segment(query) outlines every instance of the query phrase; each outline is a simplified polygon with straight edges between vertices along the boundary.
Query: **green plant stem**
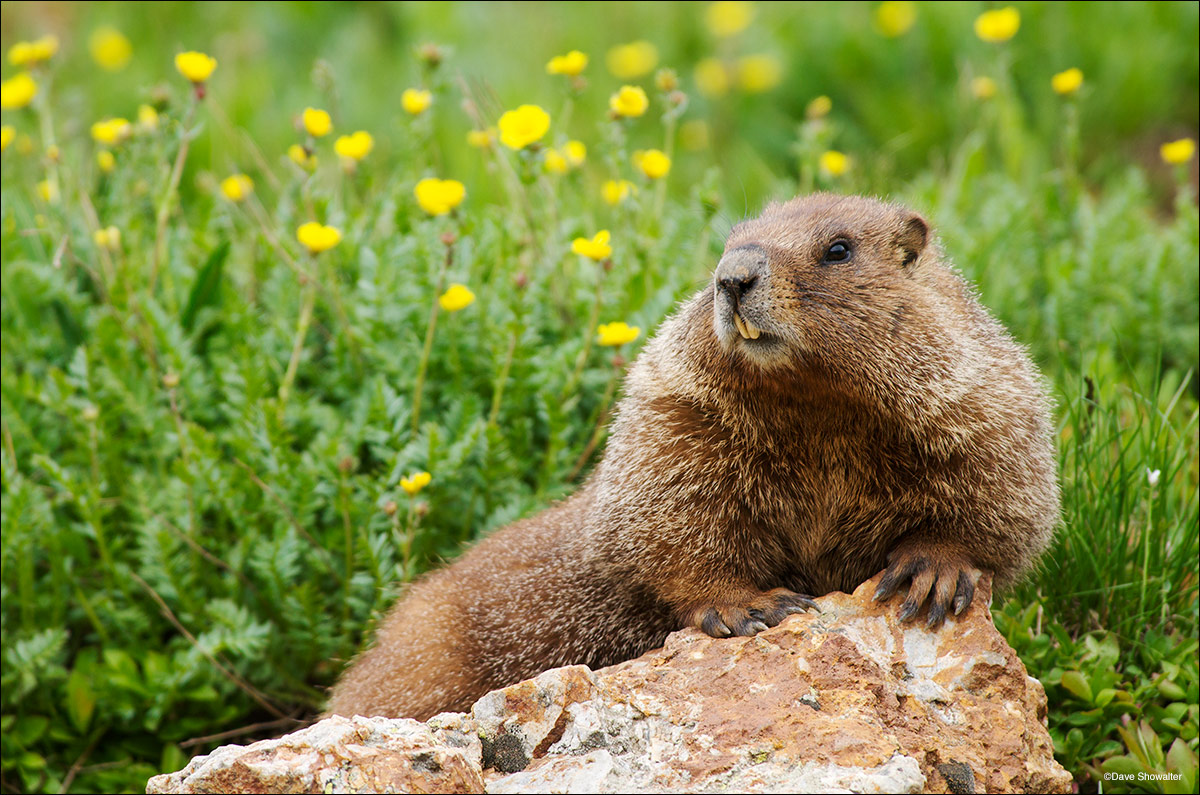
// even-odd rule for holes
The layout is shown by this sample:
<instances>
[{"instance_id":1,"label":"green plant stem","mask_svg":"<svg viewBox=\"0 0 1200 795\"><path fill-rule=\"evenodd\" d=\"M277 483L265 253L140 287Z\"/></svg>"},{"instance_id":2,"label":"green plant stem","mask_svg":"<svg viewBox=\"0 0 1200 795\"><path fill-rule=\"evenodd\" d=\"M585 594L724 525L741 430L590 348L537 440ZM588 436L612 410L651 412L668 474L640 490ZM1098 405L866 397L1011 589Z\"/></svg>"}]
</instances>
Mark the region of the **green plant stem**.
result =
<instances>
[{"instance_id":1,"label":"green plant stem","mask_svg":"<svg viewBox=\"0 0 1200 795\"><path fill-rule=\"evenodd\" d=\"M194 492L194 482L185 425L178 404L175 387L168 387L168 393L170 406L173 420L179 441L180 453L184 468L187 473L188 489L189 518L188 533L194 535L197 531L197 517ZM195 557L198 564L198 553Z\"/></svg>"},{"instance_id":2,"label":"green plant stem","mask_svg":"<svg viewBox=\"0 0 1200 795\"><path fill-rule=\"evenodd\" d=\"M607 270L607 261L602 266L597 276L596 288L584 339L584 346L577 357L575 367L563 390L562 395L564 399L575 389L581 377L591 350L598 323L601 304L604 276Z\"/></svg>"},{"instance_id":3,"label":"green plant stem","mask_svg":"<svg viewBox=\"0 0 1200 795\"><path fill-rule=\"evenodd\" d=\"M345 574L343 608L343 621L347 623L350 619L350 604L352 593L352 577L354 570L353 530L349 509L349 491L346 474L342 471L339 486L340 509L342 516L345 548L344 555Z\"/></svg>"},{"instance_id":4,"label":"green plant stem","mask_svg":"<svg viewBox=\"0 0 1200 795\"><path fill-rule=\"evenodd\" d=\"M518 330L514 329L510 335L505 361L497 378L493 393L493 397L487 425L493 428L497 427L497 421L502 401L503 394L513 361L518 338Z\"/></svg>"},{"instance_id":5,"label":"green plant stem","mask_svg":"<svg viewBox=\"0 0 1200 795\"><path fill-rule=\"evenodd\" d=\"M664 143L663 151L669 161L673 161L674 149L678 119L676 112L668 112L665 122ZM664 176L657 181L653 215L650 220L657 223L662 217L667 191L667 181L669 174Z\"/></svg>"},{"instance_id":6,"label":"green plant stem","mask_svg":"<svg viewBox=\"0 0 1200 795\"><path fill-rule=\"evenodd\" d=\"M316 295L316 282L311 280L303 287L302 304L291 354L286 371L278 392L281 414L297 372L300 356L303 349L303 344L312 318Z\"/></svg>"},{"instance_id":7,"label":"green plant stem","mask_svg":"<svg viewBox=\"0 0 1200 795\"><path fill-rule=\"evenodd\" d=\"M1147 585L1149 578L1150 539L1153 532L1153 511L1156 485L1152 485L1147 499L1146 518L1146 523L1142 533L1142 560L1138 610L1136 616L1142 616L1145 609Z\"/></svg>"},{"instance_id":8,"label":"green plant stem","mask_svg":"<svg viewBox=\"0 0 1200 795\"><path fill-rule=\"evenodd\" d=\"M438 277L431 305L431 309L425 339L419 364L417 378L414 388L412 406L412 432L415 436L419 430L419 423L423 389L430 355L432 348L440 306L439 299L443 291L445 279L453 260L453 243L446 245L446 253Z\"/></svg>"},{"instance_id":9,"label":"green plant stem","mask_svg":"<svg viewBox=\"0 0 1200 795\"><path fill-rule=\"evenodd\" d=\"M557 129L570 139L570 134L568 128L574 105L575 91L571 85L568 85L567 94L558 117ZM572 79L568 77L568 82Z\"/></svg>"},{"instance_id":10,"label":"green plant stem","mask_svg":"<svg viewBox=\"0 0 1200 795\"><path fill-rule=\"evenodd\" d=\"M48 153L57 149L52 113L52 104L49 99L49 85L44 92L39 92L35 106L39 124L39 129L42 142L43 152ZM52 195L62 199L58 160L59 155L55 157L47 157L48 163L47 171Z\"/></svg>"},{"instance_id":11,"label":"green plant stem","mask_svg":"<svg viewBox=\"0 0 1200 795\"><path fill-rule=\"evenodd\" d=\"M163 265L167 254L167 227L171 206L180 182L192 135L190 127L200 100L194 91L182 124L181 143L167 185L157 210L155 240L149 288L149 292L153 294L156 287L159 271Z\"/></svg>"},{"instance_id":12,"label":"green plant stem","mask_svg":"<svg viewBox=\"0 0 1200 795\"><path fill-rule=\"evenodd\" d=\"M606 424L618 381L622 370L614 365L614 370L602 399L592 433L587 444L572 468L567 480L573 483L598 446Z\"/></svg>"},{"instance_id":13,"label":"green plant stem","mask_svg":"<svg viewBox=\"0 0 1200 795\"><path fill-rule=\"evenodd\" d=\"M412 566L412 547L419 522L416 509L417 504L415 495L410 495L405 530L401 546L402 562L405 582L411 581L413 575Z\"/></svg>"}]
</instances>

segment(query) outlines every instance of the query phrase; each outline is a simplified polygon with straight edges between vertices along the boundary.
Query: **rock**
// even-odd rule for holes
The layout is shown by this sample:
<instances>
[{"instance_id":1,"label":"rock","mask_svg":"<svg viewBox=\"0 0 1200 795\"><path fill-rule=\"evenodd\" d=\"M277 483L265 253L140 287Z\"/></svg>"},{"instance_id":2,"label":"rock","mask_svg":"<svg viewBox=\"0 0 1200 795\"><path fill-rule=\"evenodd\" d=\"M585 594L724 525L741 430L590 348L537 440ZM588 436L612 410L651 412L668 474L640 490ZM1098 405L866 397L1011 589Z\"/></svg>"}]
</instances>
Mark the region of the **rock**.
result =
<instances>
[{"instance_id":1,"label":"rock","mask_svg":"<svg viewBox=\"0 0 1200 795\"><path fill-rule=\"evenodd\" d=\"M480 742L469 719L460 714L437 716L425 724L412 720L333 717L281 738L256 742L248 746L225 745L208 755L195 757L180 772L152 777L147 786L147 793L314 793L343 792L484 793Z\"/></svg>"},{"instance_id":2,"label":"rock","mask_svg":"<svg viewBox=\"0 0 1200 795\"><path fill-rule=\"evenodd\" d=\"M229 746L192 761L182 772L151 779L150 792L364 790L530 792L744 791L749 792L1069 792L1072 778L1054 761L1045 720L1046 696L993 626L988 609L989 583L981 582L971 609L936 632L895 621L896 604L872 604L873 579L851 595L836 593L817 599L823 612L792 616L779 626L749 638L713 639L691 629L672 634L662 649L594 673L585 666L568 666L489 694L475 704L470 715L441 715L428 722L332 718L288 737L240 748Z\"/></svg>"}]
</instances>

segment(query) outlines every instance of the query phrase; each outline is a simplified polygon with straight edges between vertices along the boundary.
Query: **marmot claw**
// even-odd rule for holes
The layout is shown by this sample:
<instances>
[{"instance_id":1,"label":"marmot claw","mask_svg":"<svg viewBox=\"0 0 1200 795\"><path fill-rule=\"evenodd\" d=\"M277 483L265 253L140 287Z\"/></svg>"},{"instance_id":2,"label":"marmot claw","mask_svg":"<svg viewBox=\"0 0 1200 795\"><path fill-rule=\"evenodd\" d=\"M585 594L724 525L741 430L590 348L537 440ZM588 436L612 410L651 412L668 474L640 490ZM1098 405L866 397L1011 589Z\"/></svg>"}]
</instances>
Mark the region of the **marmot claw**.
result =
<instances>
[{"instance_id":1,"label":"marmot claw","mask_svg":"<svg viewBox=\"0 0 1200 795\"><path fill-rule=\"evenodd\" d=\"M914 619L928 601L929 606L926 624L931 630L940 627L948 613L960 616L972 602L976 584L982 572L957 555L938 554L935 550L924 549L920 551L899 550L889 555L889 563L873 596L873 601L885 601L895 595L905 581L909 582L907 595L899 610L898 617L903 623Z\"/></svg>"},{"instance_id":2,"label":"marmot claw","mask_svg":"<svg viewBox=\"0 0 1200 795\"><path fill-rule=\"evenodd\" d=\"M789 615L812 610L820 612L820 608L811 597L795 593L782 587L761 594L744 604L711 606L697 610L692 624L713 637L750 636L775 626Z\"/></svg>"}]
</instances>

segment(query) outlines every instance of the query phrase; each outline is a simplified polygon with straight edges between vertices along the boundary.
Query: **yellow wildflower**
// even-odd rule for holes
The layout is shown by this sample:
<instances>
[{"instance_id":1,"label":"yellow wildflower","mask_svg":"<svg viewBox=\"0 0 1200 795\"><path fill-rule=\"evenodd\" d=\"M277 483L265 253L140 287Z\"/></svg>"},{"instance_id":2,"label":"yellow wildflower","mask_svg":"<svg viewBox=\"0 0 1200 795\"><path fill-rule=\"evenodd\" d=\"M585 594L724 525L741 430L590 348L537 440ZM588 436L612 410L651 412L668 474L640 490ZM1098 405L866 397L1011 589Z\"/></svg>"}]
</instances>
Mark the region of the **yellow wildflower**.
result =
<instances>
[{"instance_id":1,"label":"yellow wildflower","mask_svg":"<svg viewBox=\"0 0 1200 795\"><path fill-rule=\"evenodd\" d=\"M301 144L296 143L289 146L287 153L288 157L295 163L302 168L308 171L313 171L316 167L318 162L316 156Z\"/></svg>"},{"instance_id":2,"label":"yellow wildflower","mask_svg":"<svg viewBox=\"0 0 1200 795\"><path fill-rule=\"evenodd\" d=\"M744 56L739 60L737 72L740 85L743 90L752 93L762 93L770 90L779 84L782 78L783 68L778 58L772 55L762 54Z\"/></svg>"},{"instance_id":3,"label":"yellow wildflower","mask_svg":"<svg viewBox=\"0 0 1200 795\"><path fill-rule=\"evenodd\" d=\"M467 134L467 142L470 147L483 149L493 147L496 131L492 128L484 130L470 130Z\"/></svg>"},{"instance_id":4,"label":"yellow wildflower","mask_svg":"<svg viewBox=\"0 0 1200 795\"><path fill-rule=\"evenodd\" d=\"M655 149L634 152L632 159L637 168L650 179L658 179L664 177L670 172L671 160L662 150Z\"/></svg>"},{"instance_id":5,"label":"yellow wildflower","mask_svg":"<svg viewBox=\"0 0 1200 795\"><path fill-rule=\"evenodd\" d=\"M752 3L738 0L723 0L713 3L706 9L705 20L710 32L719 37L727 37L735 35L746 29L754 18L755 10Z\"/></svg>"},{"instance_id":6,"label":"yellow wildflower","mask_svg":"<svg viewBox=\"0 0 1200 795\"><path fill-rule=\"evenodd\" d=\"M61 155L61 150L57 145L53 144L47 146L45 153L47 159L56 163L60 161Z\"/></svg>"},{"instance_id":7,"label":"yellow wildflower","mask_svg":"<svg viewBox=\"0 0 1200 795\"><path fill-rule=\"evenodd\" d=\"M339 156L355 161L363 160L372 150L374 145L374 140L370 133L360 130L348 136L340 136L335 142L334 147L335 151Z\"/></svg>"},{"instance_id":8,"label":"yellow wildflower","mask_svg":"<svg viewBox=\"0 0 1200 795\"><path fill-rule=\"evenodd\" d=\"M1054 91L1060 95L1067 96L1074 94L1082 86L1083 80L1083 74L1081 70L1073 67L1062 72L1056 73L1051 80L1051 84Z\"/></svg>"},{"instance_id":9,"label":"yellow wildflower","mask_svg":"<svg viewBox=\"0 0 1200 795\"><path fill-rule=\"evenodd\" d=\"M447 312L456 312L467 307L475 301L475 294L464 285L457 283L452 283L445 292L438 298L439 306Z\"/></svg>"},{"instance_id":10,"label":"yellow wildflower","mask_svg":"<svg viewBox=\"0 0 1200 795\"><path fill-rule=\"evenodd\" d=\"M25 108L37 94L38 86L28 72L21 72L13 77L0 83L0 108L7 110Z\"/></svg>"},{"instance_id":11,"label":"yellow wildflower","mask_svg":"<svg viewBox=\"0 0 1200 795\"><path fill-rule=\"evenodd\" d=\"M91 134L94 140L100 143L108 145L115 145L121 143L132 133L133 129L129 121L123 118L110 118L94 123L91 127Z\"/></svg>"},{"instance_id":12,"label":"yellow wildflower","mask_svg":"<svg viewBox=\"0 0 1200 795\"><path fill-rule=\"evenodd\" d=\"M115 158L111 151L105 149L97 150L96 157L97 165L101 172L105 174L111 173L115 168Z\"/></svg>"},{"instance_id":13,"label":"yellow wildflower","mask_svg":"<svg viewBox=\"0 0 1200 795\"><path fill-rule=\"evenodd\" d=\"M1160 154L1165 163L1176 165L1187 163L1194 157L1196 149L1196 141L1190 138L1185 138L1162 144L1160 148Z\"/></svg>"},{"instance_id":14,"label":"yellow wildflower","mask_svg":"<svg viewBox=\"0 0 1200 795\"><path fill-rule=\"evenodd\" d=\"M611 111L619 117L634 118L643 115L648 108L649 100L644 90L639 86L624 85L614 94L610 97L609 104Z\"/></svg>"},{"instance_id":15,"label":"yellow wildflower","mask_svg":"<svg viewBox=\"0 0 1200 795\"><path fill-rule=\"evenodd\" d=\"M546 73L554 75L577 76L583 72L588 63L588 56L579 50L573 50L563 55L554 56L546 65Z\"/></svg>"},{"instance_id":16,"label":"yellow wildflower","mask_svg":"<svg viewBox=\"0 0 1200 795\"><path fill-rule=\"evenodd\" d=\"M15 136L15 130L13 126L9 125L3 125L0 129L0 152L6 150L13 140Z\"/></svg>"},{"instance_id":17,"label":"yellow wildflower","mask_svg":"<svg viewBox=\"0 0 1200 795\"><path fill-rule=\"evenodd\" d=\"M997 89L997 84L992 78L985 76L977 76L971 82L971 89L972 93L976 98L984 100L990 99L995 96Z\"/></svg>"},{"instance_id":18,"label":"yellow wildflower","mask_svg":"<svg viewBox=\"0 0 1200 795\"><path fill-rule=\"evenodd\" d=\"M636 186L627 180L608 180L602 184L602 195L606 203L615 206L637 191Z\"/></svg>"},{"instance_id":19,"label":"yellow wildflower","mask_svg":"<svg viewBox=\"0 0 1200 795\"><path fill-rule=\"evenodd\" d=\"M342 237L340 230L332 226L325 225L315 222L309 222L300 226L296 233L298 241L308 249L311 254L315 255L330 249L337 245Z\"/></svg>"},{"instance_id":20,"label":"yellow wildflower","mask_svg":"<svg viewBox=\"0 0 1200 795\"><path fill-rule=\"evenodd\" d=\"M622 321L599 325L597 329L598 333L598 344L602 346L619 346L636 340L641 332L640 327L630 326Z\"/></svg>"},{"instance_id":21,"label":"yellow wildflower","mask_svg":"<svg viewBox=\"0 0 1200 795\"><path fill-rule=\"evenodd\" d=\"M538 105L526 104L504 113L498 121L501 142L510 149L518 150L538 141L546 134L550 125L550 115Z\"/></svg>"},{"instance_id":22,"label":"yellow wildflower","mask_svg":"<svg viewBox=\"0 0 1200 795\"><path fill-rule=\"evenodd\" d=\"M115 72L124 68L132 57L132 48L129 39L113 27L103 26L92 32L89 39L89 50L94 61L106 71Z\"/></svg>"},{"instance_id":23,"label":"yellow wildflower","mask_svg":"<svg viewBox=\"0 0 1200 795\"><path fill-rule=\"evenodd\" d=\"M33 41L25 42L18 42L11 47L8 54L9 61L14 65L20 67L34 66L53 57L58 52L59 44L57 37L50 34Z\"/></svg>"},{"instance_id":24,"label":"yellow wildflower","mask_svg":"<svg viewBox=\"0 0 1200 795\"><path fill-rule=\"evenodd\" d=\"M627 80L637 78L649 74L658 64L658 50L650 41L640 40L626 44L616 46L609 50L606 56L606 64L610 72L619 79Z\"/></svg>"},{"instance_id":25,"label":"yellow wildflower","mask_svg":"<svg viewBox=\"0 0 1200 795\"><path fill-rule=\"evenodd\" d=\"M254 189L254 184L250 177L243 174L235 174L224 179L220 184L220 190L227 199L235 203L243 201Z\"/></svg>"},{"instance_id":26,"label":"yellow wildflower","mask_svg":"<svg viewBox=\"0 0 1200 795\"><path fill-rule=\"evenodd\" d=\"M821 172L830 177L839 177L846 173L849 169L851 164L850 158L843 153L835 150L827 150L820 156L818 165Z\"/></svg>"},{"instance_id":27,"label":"yellow wildflower","mask_svg":"<svg viewBox=\"0 0 1200 795\"><path fill-rule=\"evenodd\" d=\"M47 180L42 180L37 185L37 191L42 200L48 203L56 203L58 199L58 194L55 184Z\"/></svg>"},{"instance_id":28,"label":"yellow wildflower","mask_svg":"<svg viewBox=\"0 0 1200 795\"><path fill-rule=\"evenodd\" d=\"M428 90L413 88L408 88L402 93L401 100L401 104L404 110L408 113L415 116L420 114L429 108L433 100L432 93Z\"/></svg>"},{"instance_id":29,"label":"yellow wildflower","mask_svg":"<svg viewBox=\"0 0 1200 795\"><path fill-rule=\"evenodd\" d=\"M825 117L832 111L832 101L827 95L821 95L816 97L807 104L805 112L806 118L810 120L820 119Z\"/></svg>"},{"instance_id":30,"label":"yellow wildflower","mask_svg":"<svg viewBox=\"0 0 1200 795\"><path fill-rule=\"evenodd\" d=\"M543 158L543 167L547 172L555 174L561 174L566 173L569 169L569 165L565 156L555 149L550 148L545 151Z\"/></svg>"},{"instance_id":31,"label":"yellow wildflower","mask_svg":"<svg viewBox=\"0 0 1200 795\"><path fill-rule=\"evenodd\" d=\"M93 234L93 241L97 247L110 250L117 250L120 246L120 230L114 226L109 226L106 228L97 229Z\"/></svg>"},{"instance_id":32,"label":"yellow wildflower","mask_svg":"<svg viewBox=\"0 0 1200 795\"><path fill-rule=\"evenodd\" d=\"M578 237L573 240L572 251L576 254L597 261L603 260L611 256L612 248L610 244L610 231L601 229L591 240L584 237Z\"/></svg>"},{"instance_id":33,"label":"yellow wildflower","mask_svg":"<svg viewBox=\"0 0 1200 795\"><path fill-rule=\"evenodd\" d=\"M194 83L203 83L209 78L217 66L217 60L204 53L193 51L188 51L175 55L175 62L176 68L185 78Z\"/></svg>"},{"instance_id":34,"label":"yellow wildflower","mask_svg":"<svg viewBox=\"0 0 1200 795\"><path fill-rule=\"evenodd\" d=\"M570 140L562 147L562 153L571 167L576 168L580 166L585 162L587 153L586 147L581 141L575 140Z\"/></svg>"},{"instance_id":35,"label":"yellow wildflower","mask_svg":"<svg viewBox=\"0 0 1200 795\"><path fill-rule=\"evenodd\" d=\"M159 115L155 108L149 105L144 104L139 106L137 116L139 129L144 132L152 132L156 130L159 122Z\"/></svg>"},{"instance_id":36,"label":"yellow wildflower","mask_svg":"<svg viewBox=\"0 0 1200 795\"><path fill-rule=\"evenodd\" d=\"M915 23L917 14L916 3L904 0L890 0L880 3L875 9L874 20L876 28L884 35L888 37L898 37L909 31Z\"/></svg>"},{"instance_id":37,"label":"yellow wildflower","mask_svg":"<svg viewBox=\"0 0 1200 795\"><path fill-rule=\"evenodd\" d=\"M694 69L694 80L699 91L707 96L718 97L724 96L729 90L731 81L729 73L723 62L716 58L709 57L703 59L697 63Z\"/></svg>"},{"instance_id":38,"label":"yellow wildflower","mask_svg":"<svg viewBox=\"0 0 1200 795\"><path fill-rule=\"evenodd\" d=\"M401 487L410 497L414 496L427 486L431 481L431 473L423 471L414 473L406 478L401 478L400 483Z\"/></svg>"},{"instance_id":39,"label":"yellow wildflower","mask_svg":"<svg viewBox=\"0 0 1200 795\"><path fill-rule=\"evenodd\" d=\"M979 15L974 24L974 28L978 37L985 42L996 43L1008 41L1017 33L1020 25L1020 15L1018 10L1010 5L1004 8L987 11Z\"/></svg>"},{"instance_id":40,"label":"yellow wildflower","mask_svg":"<svg viewBox=\"0 0 1200 795\"><path fill-rule=\"evenodd\" d=\"M438 216L447 214L460 205L466 196L465 186L457 180L442 180L435 178L425 178L418 182L414 189L414 194L420 207L430 215Z\"/></svg>"},{"instance_id":41,"label":"yellow wildflower","mask_svg":"<svg viewBox=\"0 0 1200 795\"><path fill-rule=\"evenodd\" d=\"M327 135L332 129L332 123L330 115L327 111L311 107L306 107L302 114L302 122L305 129L312 136L318 138Z\"/></svg>"},{"instance_id":42,"label":"yellow wildflower","mask_svg":"<svg viewBox=\"0 0 1200 795\"><path fill-rule=\"evenodd\" d=\"M691 151L699 151L708 147L710 135L708 123L700 119L693 119L683 123L680 128L680 142L684 149Z\"/></svg>"}]
</instances>

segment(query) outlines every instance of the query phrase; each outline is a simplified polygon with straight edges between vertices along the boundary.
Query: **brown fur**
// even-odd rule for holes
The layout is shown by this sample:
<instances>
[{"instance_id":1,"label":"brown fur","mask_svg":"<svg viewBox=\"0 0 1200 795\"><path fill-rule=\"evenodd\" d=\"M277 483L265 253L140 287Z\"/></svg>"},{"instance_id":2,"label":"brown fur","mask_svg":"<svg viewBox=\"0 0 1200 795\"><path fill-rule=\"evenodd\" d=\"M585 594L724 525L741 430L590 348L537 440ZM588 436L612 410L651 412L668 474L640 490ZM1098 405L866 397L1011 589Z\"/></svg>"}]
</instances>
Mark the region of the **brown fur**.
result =
<instances>
[{"instance_id":1,"label":"brown fur","mask_svg":"<svg viewBox=\"0 0 1200 795\"><path fill-rule=\"evenodd\" d=\"M714 281L665 322L632 366L604 457L585 486L565 502L495 533L449 567L421 579L388 616L373 647L356 661L333 690L328 713L426 717L444 710L464 710L483 693L564 664L609 665L659 646L671 630L692 624L714 635L752 634L811 604L801 595L848 591L886 567L879 599L909 584L900 615L908 620L926 606L931 626L969 605L980 569L993 570L999 583L1011 582L1031 566L1049 541L1060 511L1048 401L1030 360L941 257L922 218L897 206L862 198L819 194L768 207L762 216L734 227ZM847 263L821 264L822 256L837 238L851 242L853 254ZM764 333L748 340L735 329L734 310ZM728 291L729 278L749 285L737 302Z\"/></svg>"}]
</instances>

